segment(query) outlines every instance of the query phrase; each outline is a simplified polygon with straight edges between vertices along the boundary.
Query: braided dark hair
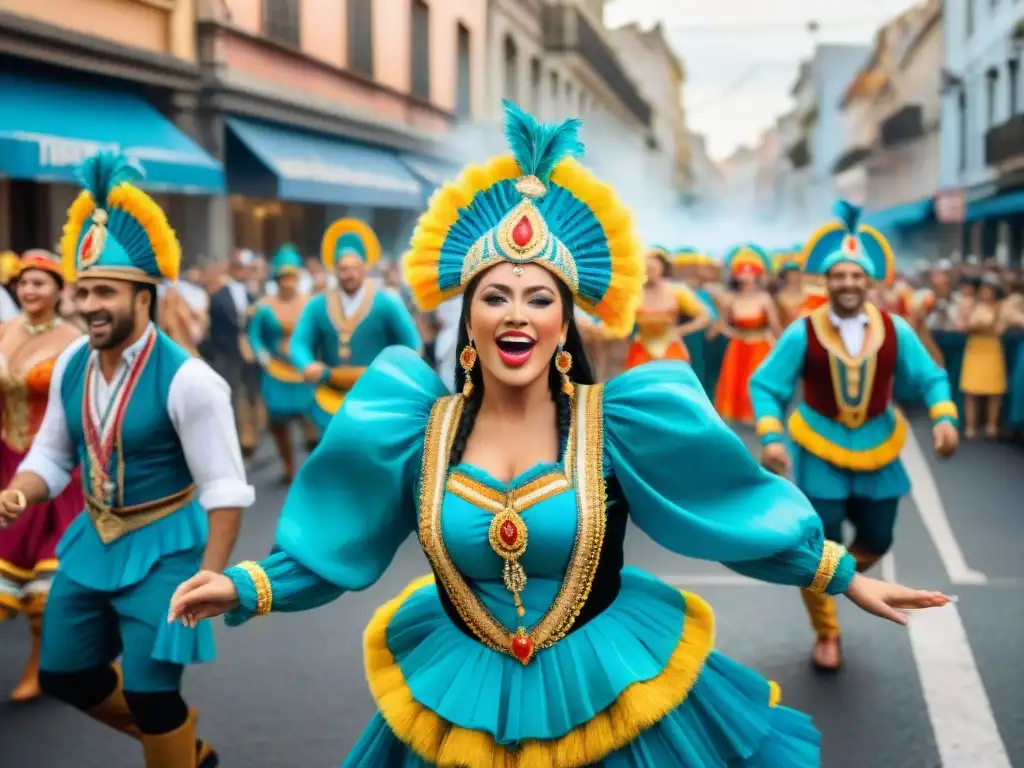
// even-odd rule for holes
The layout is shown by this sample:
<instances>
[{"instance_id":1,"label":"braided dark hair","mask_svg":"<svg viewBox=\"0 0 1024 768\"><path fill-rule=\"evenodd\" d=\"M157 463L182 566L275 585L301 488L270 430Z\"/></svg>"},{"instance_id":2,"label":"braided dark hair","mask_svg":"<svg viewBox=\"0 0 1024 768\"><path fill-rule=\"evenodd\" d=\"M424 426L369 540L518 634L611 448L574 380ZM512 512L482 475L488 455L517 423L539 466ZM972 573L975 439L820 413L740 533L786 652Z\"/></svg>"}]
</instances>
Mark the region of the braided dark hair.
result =
<instances>
[{"instance_id":1,"label":"braided dark hair","mask_svg":"<svg viewBox=\"0 0 1024 768\"><path fill-rule=\"evenodd\" d=\"M595 383L593 373L586 355L582 337L575 322L573 297L567 286L560 281L556 281L563 308L563 322L567 322L567 335L563 349L570 354L573 360L571 376L573 383L587 385ZM469 373L474 388L471 395L466 401L455 433L448 464L453 467L461 462L468 439L472 432L483 396L484 384L481 370L479 364ZM562 380L552 361L549 367L549 388L557 409L557 425L560 445L564 445L568 437L571 423L572 401L562 390ZM464 293L456 350L460 351L469 344L468 321L471 304L479 283L480 275L470 282ZM466 374L457 360L454 379L457 392L462 390Z\"/></svg>"}]
</instances>

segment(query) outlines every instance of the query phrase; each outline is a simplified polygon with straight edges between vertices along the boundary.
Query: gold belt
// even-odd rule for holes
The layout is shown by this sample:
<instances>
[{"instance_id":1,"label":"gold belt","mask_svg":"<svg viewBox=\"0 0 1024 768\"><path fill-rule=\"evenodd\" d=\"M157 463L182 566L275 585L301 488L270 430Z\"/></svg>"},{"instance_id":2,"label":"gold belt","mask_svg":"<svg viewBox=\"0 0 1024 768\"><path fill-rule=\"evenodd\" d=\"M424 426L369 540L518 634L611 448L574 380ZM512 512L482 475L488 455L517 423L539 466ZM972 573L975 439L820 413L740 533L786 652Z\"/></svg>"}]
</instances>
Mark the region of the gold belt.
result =
<instances>
[{"instance_id":1,"label":"gold belt","mask_svg":"<svg viewBox=\"0 0 1024 768\"><path fill-rule=\"evenodd\" d=\"M124 507L111 507L98 501L90 496L86 496L86 509L95 526L101 540L105 544L109 544L126 534L140 529L156 522L183 508L192 501L196 486L192 485L172 495L150 502Z\"/></svg>"},{"instance_id":2,"label":"gold belt","mask_svg":"<svg viewBox=\"0 0 1024 768\"><path fill-rule=\"evenodd\" d=\"M366 367L348 366L338 366L330 370L328 381L329 386L342 393L349 391L355 384L358 379L365 371Z\"/></svg>"}]
</instances>

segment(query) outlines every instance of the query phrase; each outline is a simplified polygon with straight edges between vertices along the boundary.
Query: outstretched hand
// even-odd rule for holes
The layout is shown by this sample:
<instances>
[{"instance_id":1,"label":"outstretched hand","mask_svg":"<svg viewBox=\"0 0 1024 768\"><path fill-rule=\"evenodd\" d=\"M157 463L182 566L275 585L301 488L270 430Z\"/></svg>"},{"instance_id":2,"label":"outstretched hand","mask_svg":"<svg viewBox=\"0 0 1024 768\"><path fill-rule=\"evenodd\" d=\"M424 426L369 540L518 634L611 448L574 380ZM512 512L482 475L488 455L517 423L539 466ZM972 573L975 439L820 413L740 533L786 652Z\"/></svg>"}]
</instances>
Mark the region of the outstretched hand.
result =
<instances>
[{"instance_id":1,"label":"outstretched hand","mask_svg":"<svg viewBox=\"0 0 1024 768\"><path fill-rule=\"evenodd\" d=\"M180 620L184 626L194 628L200 620L225 614L237 607L239 603L237 589L231 579L223 574L211 571L202 571L178 586L171 599L168 620L169 624Z\"/></svg>"},{"instance_id":2,"label":"outstretched hand","mask_svg":"<svg viewBox=\"0 0 1024 768\"><path fill-rule=\"evenodd\" d=\"M902 625L907 625L908 619L905 610L941 607L951 602L950 597L940 592L915 589L857 574L851 583L845 594L851 601L863 610Z\"/></svg>"}]
</instances>

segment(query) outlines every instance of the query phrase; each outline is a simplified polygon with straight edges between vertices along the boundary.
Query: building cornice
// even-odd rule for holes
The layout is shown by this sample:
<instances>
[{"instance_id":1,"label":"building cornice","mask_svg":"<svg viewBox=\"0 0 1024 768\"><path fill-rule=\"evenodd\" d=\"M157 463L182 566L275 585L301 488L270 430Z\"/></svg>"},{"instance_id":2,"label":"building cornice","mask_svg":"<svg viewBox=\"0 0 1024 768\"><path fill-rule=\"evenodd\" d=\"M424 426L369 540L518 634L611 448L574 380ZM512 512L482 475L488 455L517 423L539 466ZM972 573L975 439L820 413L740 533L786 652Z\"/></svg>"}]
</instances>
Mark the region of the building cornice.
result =
<instances>
[{"instance_id":1,"label":"building cornice","mask_svg":"<svg viewBox=\"0 0 1024 768\"><path fill-rule=\"evenodd\" d=\"M159 54L39 21L5 11L0 11L0 53L47 64L174 90L198 90L200 86L200 69L196 64L168 54Z\"/></svg>"}]
</instances>

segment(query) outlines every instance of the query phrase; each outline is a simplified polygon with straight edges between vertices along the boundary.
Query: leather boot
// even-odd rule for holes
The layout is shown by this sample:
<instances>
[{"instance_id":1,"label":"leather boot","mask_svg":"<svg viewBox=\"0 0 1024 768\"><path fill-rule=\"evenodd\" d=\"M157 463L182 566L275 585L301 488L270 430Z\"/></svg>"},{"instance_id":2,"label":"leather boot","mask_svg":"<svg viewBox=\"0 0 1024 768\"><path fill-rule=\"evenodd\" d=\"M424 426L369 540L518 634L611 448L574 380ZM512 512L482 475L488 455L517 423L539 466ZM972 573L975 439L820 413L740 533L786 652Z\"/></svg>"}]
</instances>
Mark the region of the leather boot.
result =
<instances>
[{"instance_id":1,"label":"leather boot","mask_svg":"<svg viewBox=\"0 0 1024 768\"><path fill-rule=\"evenodd\" d=\"M146 768L217 768L220 758L211 746L196 737L198 718L198 710L190 709L186 722L172 732L156 735L141 735Z\"/></svg>"},{"instance_id":2,"label":"leather boot","mask_svg":"<svg viewBox=\"0 0 1024 768\"><path fill-rule=\"evenodd\" d=\"M33 605L26 605L26 618L29 625L31 636L31 648L29 658L22 676L10 696L11 702L22 703L34 700L40 697L42 693L38 677L40 657L42 618L42 610Z\"/></svg>"},{"instance_id":3,"label":"leather boot","mask_svg":"<svg viewBox=\"0 0 1024 768\"><path fill-rule=\"evenodd\" d=\"M141 733L136 725L123 693L122 680L122 674L119 666L114 664L113 668L117 676L117 684L113 692L101 703L85 711L87 715L100 722L135 739L141 739Z\"/></svg>"},{"instance_id":4,"label":"leather boot","mask_svg":"<svg viewBox=\"0 0 1024 768\"><path fill-rule=\"evenodd\" d=\"M195 710L190 710L184 723L175 730L157 735L145 734L141 735L146 768L197 768L197 756L199 744L196 739L196 730L197 714Z\"/></svg>"}]
</instances>

